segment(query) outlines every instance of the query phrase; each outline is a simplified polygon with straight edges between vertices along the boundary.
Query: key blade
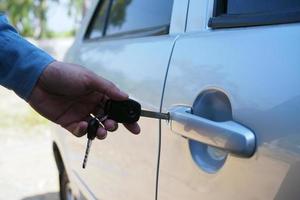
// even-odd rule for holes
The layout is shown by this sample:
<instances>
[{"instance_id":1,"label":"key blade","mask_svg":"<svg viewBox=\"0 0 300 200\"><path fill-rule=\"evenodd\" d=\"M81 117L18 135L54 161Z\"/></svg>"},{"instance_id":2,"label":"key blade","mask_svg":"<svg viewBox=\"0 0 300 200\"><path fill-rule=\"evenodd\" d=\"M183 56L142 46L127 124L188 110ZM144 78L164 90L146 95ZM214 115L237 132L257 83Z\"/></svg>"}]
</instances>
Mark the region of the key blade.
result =
<instances>
[{"instance_id":1,"label":"key blade","mask_svg":"<svg viewBox=\"0 0 300 200\"><path fill-rule=\"evenodd\" d=\"M82 167L83 167L83 170L86 166L86 165L88 158L89 153L92 142L93 141L89 139L87 142L87 145L85 154Z\"/></svg>"},{"instance_id":2,"label":"key blade","mask_svg":"<svg viewBox=\"0 0 300 200\"><path fill-rule=\"evenodd\" d=\"M141 116L151 118L160 119L169 120L169 113L164 113L156 112L145 110L141 110Z\"/></svg>"}]
</instances>

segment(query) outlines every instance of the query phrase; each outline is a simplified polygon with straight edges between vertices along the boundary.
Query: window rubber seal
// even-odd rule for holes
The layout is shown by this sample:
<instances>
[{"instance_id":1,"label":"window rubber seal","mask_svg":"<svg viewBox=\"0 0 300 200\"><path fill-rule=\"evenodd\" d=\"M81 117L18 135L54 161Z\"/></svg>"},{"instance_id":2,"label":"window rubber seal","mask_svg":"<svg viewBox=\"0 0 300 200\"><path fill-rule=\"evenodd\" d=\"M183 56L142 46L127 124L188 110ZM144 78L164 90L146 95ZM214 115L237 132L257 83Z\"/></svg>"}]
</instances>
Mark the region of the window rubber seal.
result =
<instances>
[{"instance_id":1,"label":"window rubber seal","mask_svg":"<svg viewBox=\"0 0 300 200\"><path fill-rule=\"evenodd\" d=\"M300 10L296 10L298 11L292 11L276 12L266 13L244 14L222 14L218 16L213 17L209 19L208 27L212 28L213 29L228 28L247 27L255 26L272 25L282 24L295 23L300 22Z\"/></svg>"}]
</instances>

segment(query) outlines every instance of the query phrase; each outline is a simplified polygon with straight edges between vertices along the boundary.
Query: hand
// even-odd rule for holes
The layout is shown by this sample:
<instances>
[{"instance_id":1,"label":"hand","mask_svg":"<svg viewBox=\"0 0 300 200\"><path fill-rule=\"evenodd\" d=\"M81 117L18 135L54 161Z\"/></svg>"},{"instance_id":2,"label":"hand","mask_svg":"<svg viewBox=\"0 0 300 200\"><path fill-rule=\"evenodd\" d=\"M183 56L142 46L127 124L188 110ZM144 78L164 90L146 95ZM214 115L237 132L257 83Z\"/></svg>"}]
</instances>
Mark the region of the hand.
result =
<instances>
[{"instance_id":1,"label":"hand","mask_svg":"<svg viewBox=\"0 0 300 200\"><path fill-rule=\"evenodd\" d=\"M124 100L128 99L128 95L120 90L111 82L95 74L87 69L77 65L64 63L55 61L48 66L41 75L29 98L29 104L39 113L48 119L60 125L78 137L83 136L86 132L90 112L96 115L102 112L107 99L120 100ZM109 119L104 121L104 127L100 126L97 132L97 138L104 139L107 135L107 131L114 131L118 128L118 124L114 121ZM124 124L125 127L134 134L138 134L140 129L137 123L132 124Z\"/></svg>"}]
</instances>

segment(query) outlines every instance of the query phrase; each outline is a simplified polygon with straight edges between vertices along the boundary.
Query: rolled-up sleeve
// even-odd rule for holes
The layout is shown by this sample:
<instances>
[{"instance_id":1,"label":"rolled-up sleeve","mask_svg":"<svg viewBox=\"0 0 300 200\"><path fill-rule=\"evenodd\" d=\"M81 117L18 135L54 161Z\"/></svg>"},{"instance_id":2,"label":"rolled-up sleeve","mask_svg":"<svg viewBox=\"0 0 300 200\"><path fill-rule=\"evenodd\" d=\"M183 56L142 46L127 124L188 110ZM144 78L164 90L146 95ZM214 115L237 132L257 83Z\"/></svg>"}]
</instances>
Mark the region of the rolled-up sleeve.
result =
<instances>
[{"instance_id":1,"label":"rolled-up sleeve","mask_svg":"<svg viewBox=\"0 0 300 200\"><path fill-rule=\"evenodd\" d=\"M23 99L27 100L30 95L32 90L36 83L39 77L43 71L54 59L49 55L47 53L36 47L21 37L17 32L8 22L4 15L0 15L0 84L7 88L12 90Z\"/></svg>"}]
</instances>

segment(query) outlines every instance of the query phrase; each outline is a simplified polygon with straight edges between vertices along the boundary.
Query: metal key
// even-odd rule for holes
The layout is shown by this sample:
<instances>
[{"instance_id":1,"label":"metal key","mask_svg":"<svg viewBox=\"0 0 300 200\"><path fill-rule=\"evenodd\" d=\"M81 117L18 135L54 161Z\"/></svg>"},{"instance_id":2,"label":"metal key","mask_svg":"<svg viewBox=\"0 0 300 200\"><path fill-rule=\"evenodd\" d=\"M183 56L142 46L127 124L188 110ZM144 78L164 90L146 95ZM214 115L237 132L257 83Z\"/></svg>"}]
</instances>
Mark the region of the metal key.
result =
<instances>
[{"instance_id":1,"label":"metal key","mask_svg":"<svg viewBox=\"0 0 300 200\"><path fill-rule=\"evenodd\" d=\"M145 110L141 110L141 106L138 102L131 99L127 99L129 100L121 101L117 101L109 100L106 104L105 109L105 113L109 119L115 120L116 122L123 123L133 123L139 120L140 116L159 119L169 120L169 113L163 113Z\"/></svg>"},{"instance_id":2,"label":"metal key","mask_svg":"<svg viewBox=\"0 0 300 200\"><path fill-rule=\"evenodd\" d=\"M169 113L164 113L151 111L145 110L141 110L141 112L140 116L145 117L159 119L169 120L170 118L170 117Z\"/></svg>"},{"instance_id":3,"label":"metal key","mask_svg":"<svg viewBox=\"0 0 300 200\"><path fill-rule=\"evenodd\" d=\"M97 118L93 117L88 123L87 132L87 138L88 138L85 154L82 167L85 168L86 166L87 161L89 152L92 144L92 140L95 139L96 135L98 129L100 124L99 125L99 120Z\"/></svg>"}]
</instances>

